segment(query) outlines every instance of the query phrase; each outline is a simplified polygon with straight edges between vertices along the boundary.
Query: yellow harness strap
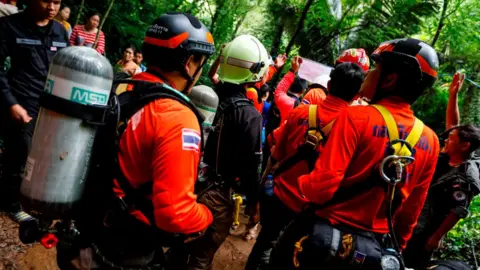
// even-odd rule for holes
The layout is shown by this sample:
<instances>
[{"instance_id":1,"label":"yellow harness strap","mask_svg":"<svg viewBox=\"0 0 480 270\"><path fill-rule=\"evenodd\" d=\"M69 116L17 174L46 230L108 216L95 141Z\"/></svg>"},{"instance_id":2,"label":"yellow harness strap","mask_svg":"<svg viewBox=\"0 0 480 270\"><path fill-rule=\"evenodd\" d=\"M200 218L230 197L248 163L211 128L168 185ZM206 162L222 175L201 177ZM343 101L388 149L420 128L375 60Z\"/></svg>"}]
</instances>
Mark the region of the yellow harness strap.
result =
<instances>
[{"instance_id":1,"label":"yellow harness strap","mask_svg":"<svg viewBox=\"0 0 480 270\"><path fill-rule=\"evenodd\" d=\"M308 127L307 136L307 140L308 142L310 137L311 139L312 137L316 139L317 143L322 141L324 139L322 135L328 136L330 133L332 128L335 121L335 120L332 121L325 126L320 132L318 128L317 117L317 105L309 105L308 120ZM322 134L323 131L323 135Z\"/></svg>"},{"instance_id":2,"label":"yellow harness strap","mask_svg":"<svg viewBox=\"0 0 480 270\"><path fill-rule=\"evenodd\" d=\"M399 140L399 134L397 124L392 115L388 110L388 109L381 105L371 105L374 107L380 112L386 123L390 141ZM423 132L424 127L424 123L419 119L415 117L415 122L409 134L405 140L412 148L416 145L420 138ZM400 156L412 156L412 154L408 148L405 144L398 143L391 146L394 148L394 154Z\"/></svg>"}]
</instances>

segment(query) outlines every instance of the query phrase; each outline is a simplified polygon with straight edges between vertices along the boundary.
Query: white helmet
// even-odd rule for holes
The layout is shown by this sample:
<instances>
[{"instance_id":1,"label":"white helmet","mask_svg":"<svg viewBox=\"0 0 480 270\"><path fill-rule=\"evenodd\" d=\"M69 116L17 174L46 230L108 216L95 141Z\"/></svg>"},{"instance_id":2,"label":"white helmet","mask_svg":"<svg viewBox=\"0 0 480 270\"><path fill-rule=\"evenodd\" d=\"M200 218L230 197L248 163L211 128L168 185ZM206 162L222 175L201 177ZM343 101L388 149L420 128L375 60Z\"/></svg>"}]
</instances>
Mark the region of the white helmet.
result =
<instances>
[{"instance_id":1,"label":"white helmet","mask_svg":"<svg viewBox=\"0 0 480 270\"><path fill-rule=\"evenodd\" d=\"M263 44L256 38L250 35L242 35L237 37L225 46L222 51L220 58L220 62L219 77L220 81L235 84L241 84L260 81L267 71L269 64L269 56Z\"/></svg>"}]
</instances>

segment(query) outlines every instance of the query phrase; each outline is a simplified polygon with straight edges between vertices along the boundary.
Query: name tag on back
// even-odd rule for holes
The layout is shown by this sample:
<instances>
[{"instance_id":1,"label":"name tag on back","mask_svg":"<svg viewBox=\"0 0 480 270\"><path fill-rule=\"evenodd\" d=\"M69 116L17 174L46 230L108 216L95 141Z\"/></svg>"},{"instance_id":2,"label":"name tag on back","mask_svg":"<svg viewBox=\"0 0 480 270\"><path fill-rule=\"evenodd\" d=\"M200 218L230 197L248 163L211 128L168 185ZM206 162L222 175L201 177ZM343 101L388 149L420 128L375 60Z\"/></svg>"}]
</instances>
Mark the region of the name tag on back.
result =
<instances>
[{"instance_id":1,"label":"name tag on back","mask_svg":"<svg viewBox=\"0 0 480 270\"><path fill-rule=\"evenodd\" d=\"M65 42L59 42L53 41L52 44L53 47L57 47L62 48L67 47L67 43Z\"/></svg>"},{"instance_id":2,"label":"name tag on back","mask_svg":"<svg viewBox=\"0 0 480 270\"><path fill-rule=\"evenodd\" d=\"M42 45L41 41L39 40L27 39L17 38L16 41L17 44L24 45Z\"/></svg>"}]
</instances>

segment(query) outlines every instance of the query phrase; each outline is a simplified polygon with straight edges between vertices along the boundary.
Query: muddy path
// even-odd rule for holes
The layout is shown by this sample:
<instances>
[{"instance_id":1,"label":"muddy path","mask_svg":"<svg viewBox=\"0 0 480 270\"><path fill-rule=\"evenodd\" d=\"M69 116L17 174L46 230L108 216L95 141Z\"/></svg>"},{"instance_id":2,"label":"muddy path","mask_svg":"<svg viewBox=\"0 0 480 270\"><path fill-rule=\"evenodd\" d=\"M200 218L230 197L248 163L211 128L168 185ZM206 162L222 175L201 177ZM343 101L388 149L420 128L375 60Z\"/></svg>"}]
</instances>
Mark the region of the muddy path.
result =
<instances>
[{"instance_id":1,"label":"muddy path","mask_svg":"<svg viewBox=\"0 0 480 270\"><path fill-rule=\"evenodd\" d=\"M11 221L7 216L0 214L0 270L14 270L18 269L23 270L57 270L56 261L56 254L55 249L49 250L38 244L30 245L23 245L18 238L18 225ZM245 264L251 249L253 245L254 241L246 241L237 236L230 235L217 253L214 260L214 270L221 270L225 269L234 270L239 270L244 269ZM244 230L243 225L238 232L240 235Z\"/></svg>"}]
</instances>

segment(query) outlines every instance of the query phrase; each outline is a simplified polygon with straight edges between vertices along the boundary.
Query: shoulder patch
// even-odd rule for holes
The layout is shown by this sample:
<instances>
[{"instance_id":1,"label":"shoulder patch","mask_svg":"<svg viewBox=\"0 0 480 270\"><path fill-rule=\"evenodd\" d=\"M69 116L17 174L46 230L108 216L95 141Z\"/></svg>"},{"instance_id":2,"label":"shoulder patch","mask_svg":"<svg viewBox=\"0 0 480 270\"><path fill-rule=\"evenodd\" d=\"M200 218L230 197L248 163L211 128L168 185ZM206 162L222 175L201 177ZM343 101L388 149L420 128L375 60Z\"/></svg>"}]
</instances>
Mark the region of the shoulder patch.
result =
<instances>
[{"instance_id":1,"label":"shoulder patch","mask_svg":"<svg viewBox=\"0 0 480 270\"><path fill-rule=\"evenodd\" d=\"M138 123L139 124L144 111L144 108L140 109L138 112L137 111L131 119L132 123L132 130L134 130L138 127Z\"/></svg>"},{"instance_id":2,"label":"shoulder patch","mask_svg":"<svg viewBox=\"0 0 480 270\"><path fill-rule=\"evenodd\" d=\"M184 128L183 130L182 128L182 149L188 151L199 151L200 149L200 145L201 139L200 132L196 131L196 130Z\"/></svg>"}]
</instances>

